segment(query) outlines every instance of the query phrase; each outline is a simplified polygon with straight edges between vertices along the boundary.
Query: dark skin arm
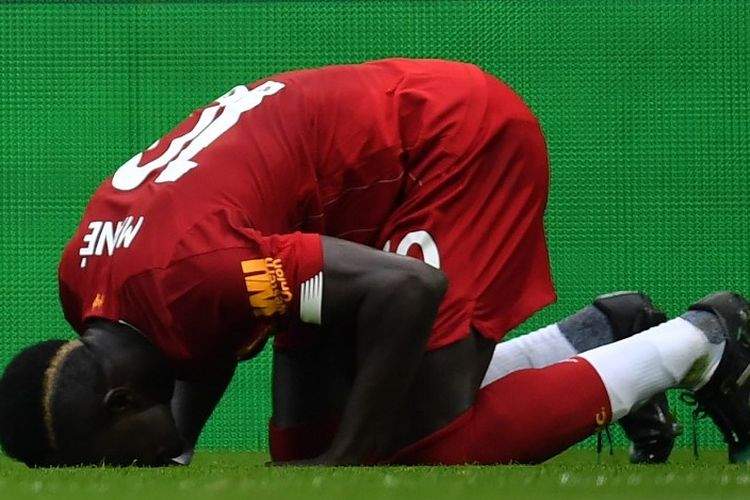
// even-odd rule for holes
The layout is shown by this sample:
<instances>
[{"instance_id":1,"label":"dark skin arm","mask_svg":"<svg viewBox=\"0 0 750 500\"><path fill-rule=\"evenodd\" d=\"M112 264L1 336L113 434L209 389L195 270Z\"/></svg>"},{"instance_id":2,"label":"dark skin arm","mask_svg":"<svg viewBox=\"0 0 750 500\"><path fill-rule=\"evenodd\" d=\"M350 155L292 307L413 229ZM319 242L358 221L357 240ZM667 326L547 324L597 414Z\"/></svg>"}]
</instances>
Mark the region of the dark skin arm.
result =
<instances>
[{"instance_id":1,"label":"dark skin arm","mask_svg":"<svg viewBox=\"0 0 750 500\"><path fill-rule=\"evenodd\" d=\"M416 259L400 256L339 239L322 237L324 258L322 314L322 326L341 323L353 325L356 342L356 376L343 412L339 429L329 449L316 459L293 463L299 465L355 465L364 463L371 454L383 446L391 435L397 411L402 405L424 352L430 330L447 287L447 281L442 272Z\"/></svg>"},{"instance_id":2,"label":"dark skin arm","mask_svg":"<svg viewBox=\"0 0 750 500\"><path fill-rule=\"evenodd\" d=\"M171 407L177 428L185 443L185 453L172 461L176 463L186 465L190 462L195 445L204 426L222 397L234 374L236 367L236 362L230 360L224 363L218 363L196 379L176 380L174 396L171 403Z\"/></svg>"}]
</instances>

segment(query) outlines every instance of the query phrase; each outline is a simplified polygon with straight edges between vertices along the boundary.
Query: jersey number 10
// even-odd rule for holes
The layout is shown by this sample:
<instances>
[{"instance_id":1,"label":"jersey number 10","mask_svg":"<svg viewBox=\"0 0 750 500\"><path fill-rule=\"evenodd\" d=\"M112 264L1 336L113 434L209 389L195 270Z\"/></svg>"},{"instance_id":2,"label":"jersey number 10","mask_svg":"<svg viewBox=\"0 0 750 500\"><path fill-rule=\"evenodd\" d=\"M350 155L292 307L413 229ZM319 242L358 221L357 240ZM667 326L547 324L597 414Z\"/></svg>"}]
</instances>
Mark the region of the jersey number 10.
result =
<instances>
[{"instance_id":1,"label":"jersey number 10","mask_svg":"<svg viewBox=\"0 0 750 500\"><path fill-rule=\"evenodd\" d=\"M274 95L286 86L282 82L268 81L251 90L241 84L216 100L217 104L204 109L192 130L181 136L174 138L165 152L160 156L144 165L139 165L143 153L137 154L117 170L112 179L112 187L122 191L130 191L141 185L152 172L162 169L153 182L158 183L174 182L199 164L191 159L237 123L242 113L258 106L266 96ZM158 146L158 141L148 149Z\"/></svg>"}]
</instances>

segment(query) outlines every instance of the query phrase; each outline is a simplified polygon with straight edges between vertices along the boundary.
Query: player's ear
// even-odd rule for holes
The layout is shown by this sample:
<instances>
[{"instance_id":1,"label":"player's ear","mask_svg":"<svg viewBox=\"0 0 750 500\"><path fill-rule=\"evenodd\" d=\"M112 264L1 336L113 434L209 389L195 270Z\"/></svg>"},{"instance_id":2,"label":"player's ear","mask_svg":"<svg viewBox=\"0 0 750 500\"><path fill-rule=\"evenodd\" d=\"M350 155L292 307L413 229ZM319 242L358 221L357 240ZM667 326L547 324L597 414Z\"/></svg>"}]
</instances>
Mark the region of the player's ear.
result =
<instances>
[{"instance_id":1,"label":"player's ear","mask_svg":"<svg viewBox=\"0 0 750 500\"><path fill-rule=\"evenodd\" d=\"M106 394L103 401L106 408L110 410L113 414L122 413L128 410L133 409L136 405L136 399L133 391L125 387L117 387L109 390Z\"/></svg>"}]
</instances>

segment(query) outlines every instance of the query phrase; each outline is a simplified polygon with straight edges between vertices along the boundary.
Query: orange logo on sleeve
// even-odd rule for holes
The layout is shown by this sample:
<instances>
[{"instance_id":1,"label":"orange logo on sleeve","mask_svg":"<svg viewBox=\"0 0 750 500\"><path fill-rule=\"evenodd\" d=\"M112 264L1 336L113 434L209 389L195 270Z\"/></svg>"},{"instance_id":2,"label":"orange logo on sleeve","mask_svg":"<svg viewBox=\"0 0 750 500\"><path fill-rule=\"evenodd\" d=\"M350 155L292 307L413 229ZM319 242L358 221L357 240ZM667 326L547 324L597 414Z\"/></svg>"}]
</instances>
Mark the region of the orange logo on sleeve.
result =
<instances>
[{"instance_id":1,"label":"orange logo on sleeve","mask_svg":"<svg viewBox=\"0 0 750 500\"><path fill-rule=\"evenodd\" d=\"M254 259L241 262L242 271L245 276L246 291L250 294L249 301L255 316L271 316L276 313L281 314L286 312L288 304L293 296L288 286L280 259L269 258L262 259Z\"/></svg>"},{"instance_id":2,"label":"orange logo on sleeve","mask_svg":"<svg viewBox=\"0 0 750 500\"><path fill-rule=\"evenodd\" d=\"M91 306L91 309L99 309L103 307L104 303L104 295L100 293L98 293L94 299Z\"/></svg>"}]
</instances>

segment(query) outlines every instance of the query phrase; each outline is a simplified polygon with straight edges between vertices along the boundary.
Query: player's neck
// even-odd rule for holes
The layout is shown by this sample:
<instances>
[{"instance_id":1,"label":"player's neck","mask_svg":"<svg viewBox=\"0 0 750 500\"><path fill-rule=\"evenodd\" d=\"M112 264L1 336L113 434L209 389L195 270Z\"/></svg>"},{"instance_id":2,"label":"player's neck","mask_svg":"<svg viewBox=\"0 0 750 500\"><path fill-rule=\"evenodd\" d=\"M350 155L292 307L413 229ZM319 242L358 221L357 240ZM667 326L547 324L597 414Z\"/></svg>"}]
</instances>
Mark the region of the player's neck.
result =
<instances>
[{"instance_id":1,"label":"player's neck","mask_svg":"<svg viewBox=\"0 0 750 500\"><path fill-rule=\"evenodd\" d=\"M166 359L156 347L147 338L134 328L122 323L106 320L98 320L90 324L82 336L82 340L99 362L110 384L120 384L135 379L142 380L150 376L164 375L171 371Z\"/></svg>"}]
</instances>

